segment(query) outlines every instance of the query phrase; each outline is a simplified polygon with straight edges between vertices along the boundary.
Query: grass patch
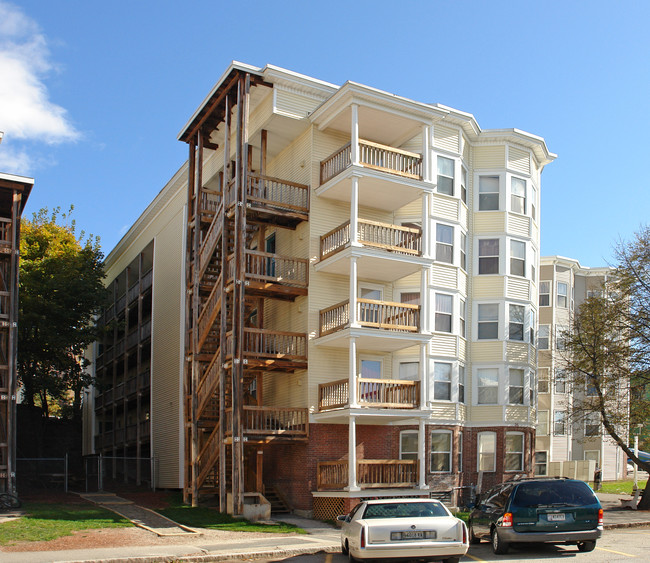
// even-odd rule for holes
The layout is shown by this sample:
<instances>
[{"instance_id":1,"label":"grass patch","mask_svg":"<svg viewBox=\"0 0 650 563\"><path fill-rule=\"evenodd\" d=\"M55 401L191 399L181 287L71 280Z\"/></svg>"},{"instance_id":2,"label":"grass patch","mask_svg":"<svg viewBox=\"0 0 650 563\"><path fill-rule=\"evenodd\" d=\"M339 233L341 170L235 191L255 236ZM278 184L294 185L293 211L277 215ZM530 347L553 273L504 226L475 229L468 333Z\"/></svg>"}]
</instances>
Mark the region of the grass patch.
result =
<instances>
[{"instance_id":1,"label":"grass patch","mask_svg":"<svg viewBox=\"0 0 650 563\"><path fill-rule=\"evenodd\" d=\"M0 524L0 545L9 545L22 541L49 541L64 536L69 536L74 531L103 528L128 527L132 525L129 521L116 514L94 505L80 504L27 503L22 507L26 514L21 518Z\"/></svg>"},{"instance_id":2,"label":"grass patch","mask_svg":"<svg viewBox=\"0 0 650 563\"><path fill-rule=\"evenodd\" d=\"M463 521L467 523L469 519L469 516L470 512L468 511L458 511L456 512L452 512L453 515Z\"/></svg>"},{"instance_id":3,"label":"grass patch","mask_svg":"<svg viewBox=\"0 0 650 563\"><path fill-rule=\"evenodd\" d=\"M596 492L608 493L613 494L627 494L632 495L633 484L633 480L623 480L621 481L606 481L602 483L601 490ZM647 483L647 480L638 480L638 487L642 489L646 487ZM592 485L594 484L590 483Z\"/></svg>"}]
</instances>

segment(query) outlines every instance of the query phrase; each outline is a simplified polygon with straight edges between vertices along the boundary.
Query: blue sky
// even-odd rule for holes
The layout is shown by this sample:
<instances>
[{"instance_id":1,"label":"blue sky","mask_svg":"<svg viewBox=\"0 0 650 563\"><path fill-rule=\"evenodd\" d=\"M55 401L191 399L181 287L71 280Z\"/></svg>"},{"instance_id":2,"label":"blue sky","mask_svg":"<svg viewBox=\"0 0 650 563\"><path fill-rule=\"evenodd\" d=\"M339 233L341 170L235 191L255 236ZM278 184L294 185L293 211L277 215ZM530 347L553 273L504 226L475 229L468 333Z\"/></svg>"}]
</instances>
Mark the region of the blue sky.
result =
<instances>
[{"instance_id":1,"label":"blue sky","mask_svg":"<svg viewBox=\"0 0 650 563\"><path fill-rule=\"evenodd\" d=\"M45 206L67 208L73 203L78 227L101 237L102 247L107 254L187 157L187 145L176 140L179 131L233 59L259 66L269 63L337 84L351 80L423 102L438 102L473 114L483 129L515 127L543 137L558 159L546 168L542 177L542 255L559 254L575 258L588 267L612 262L612 247L619 238L629 238L648 218L650 184L639 167L650 155L648 128L650 117L650 2L550 1L539 3L503 1L338 1L184 1L0 0L0 130L6 133L0 147L0 171L35 177L35 186L27 206L27 214Z\"/></svg>"}]
</instances>

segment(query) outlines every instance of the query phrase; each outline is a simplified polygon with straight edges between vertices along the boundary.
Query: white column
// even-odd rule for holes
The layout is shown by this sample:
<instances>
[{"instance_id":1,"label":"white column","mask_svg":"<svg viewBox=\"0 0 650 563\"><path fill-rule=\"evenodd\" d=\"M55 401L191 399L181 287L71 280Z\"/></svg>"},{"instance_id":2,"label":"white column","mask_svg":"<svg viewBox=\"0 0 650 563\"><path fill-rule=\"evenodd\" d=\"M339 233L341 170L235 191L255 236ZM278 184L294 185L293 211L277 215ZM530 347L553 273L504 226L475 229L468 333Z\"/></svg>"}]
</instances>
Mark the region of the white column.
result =
<instances>
[{"instance_id":1,"label":"white column","mask_svg":"<svg viewBox=\"0 0 650 563\"><path fill-rule=\"evenodd\" d=\"M425 434L426 428L424 419L420 418L419 422L418 441L419 479L418 489L427 489L428 487L426 483L426 469L427 461L425 457L425 441L426 437Z\"/></svg>"},{"instance_id":2,"label":"white column","mask_svg":"<svg viewBox=\"0 0 650 563\"><path fill-rule=\"evenodd\" d=\"M420 346L419 372L420 384L420 409L424 409L427 405L428 391L428 358L427 351L428 343L421 343Z\"/></svg>"},{"instance_id":3,"label":"white column","mask_svg":"<svg viewBox=\"0 0 650 563\"><path fill-rule=\"evenodd\" d=\"M429 320L430 316L429 291L428 278L429 266L423 266L421 270L420 295L420 332L426 333L430 333Z\"/></svg>"},{"instance_id":4,"label":"white column","mask_svg":"<svg viewBox=\"0 0 650 563\"><path fill-rule=\"evenodd\" d=\"M357 367L356 338L351 336L349 347L349 379L348 383L349 405L350 408L354 408L358 407L357 398Z\"/></svg>"},{"instance_id":5,"label":"white column","mask_svg":"<svg viewBox=\"0 0 650 563\"><path fill-rule=\"evenodd\" d=\"M356 416L350 416L349 423L349 440L348 463L348 487L345 489L351 491L356 491L360 490L357 484L357 475L356 444Z\"/></svg>"},{"instance_id":6,"label":"white column","mask_svg":"<svg viewBox=\"0 0 650 563\"><path fill-rule=\"evenodd\" d=\"M350 259L350 280L349 284L350 288L349 299L349 321L351 327L358 327L357 316L357 258L353 256Z\"/></svg>"},{"instance_id":7,"label":"white column","mask_svg":"<svg viewBox=\"0 0 650 563\"><path fill-rule=\"evenodd\" d=\"M430 182L432 177L431 168L431 157L430 144L431 126L426 125L422 127L422 156L423 160L422 162L423 172L422 174L424 181Z\"/></svg>"},{"instance_id":8,"label":"white column","mask_svg":"<svg viewBox=\"0 0 650 563\"><path fill-rule=\"evenodd\" d=\"M351 161L352 165L358 165L360 161L359 146L359 133L358 110L358 104L352 104L351 107Z\"/></svg>"},{"instance_id":9,"label":"white column","mask_svg":"<svg viewBox=\"0 0 650 563\"><path fill-rule=\"evenodd\" d=\"M427 258L431 258L431 253L430 246L431 248L430 235L430 209L431 193L425 192L422 196L422 255Z\"/></svg>"},{"instance_id":10,"label":"white column","mask_svg":"<svg viewBox=\"0 0 650 563\"><path fill-rule=\"evenodd\" d=\"M359 246L358 237L358 203L359 181L359 176L351 176L351 188L350 221L350 242L351 246Z\"/></svg>"}]
</instances>

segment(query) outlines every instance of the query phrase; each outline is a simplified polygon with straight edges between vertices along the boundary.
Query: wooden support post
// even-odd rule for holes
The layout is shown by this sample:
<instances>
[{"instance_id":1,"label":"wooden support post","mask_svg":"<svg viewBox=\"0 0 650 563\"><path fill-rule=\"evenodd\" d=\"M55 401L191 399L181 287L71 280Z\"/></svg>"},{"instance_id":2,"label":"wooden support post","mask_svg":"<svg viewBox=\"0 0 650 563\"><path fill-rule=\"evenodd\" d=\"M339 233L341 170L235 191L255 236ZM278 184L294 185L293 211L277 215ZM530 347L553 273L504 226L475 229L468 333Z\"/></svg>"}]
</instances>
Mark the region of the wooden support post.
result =
<instances>
[{"instance_id":1,"label":"wooden support post","mask_svg":"<svg viewBox=\"0 0 650 563\"><path fill-rule=\"evenodd\" d=\"M266 175L267 152L268 132L265 128L261 132L261 142L260 165L260 175Z\"/></svg>"}]
</instances>

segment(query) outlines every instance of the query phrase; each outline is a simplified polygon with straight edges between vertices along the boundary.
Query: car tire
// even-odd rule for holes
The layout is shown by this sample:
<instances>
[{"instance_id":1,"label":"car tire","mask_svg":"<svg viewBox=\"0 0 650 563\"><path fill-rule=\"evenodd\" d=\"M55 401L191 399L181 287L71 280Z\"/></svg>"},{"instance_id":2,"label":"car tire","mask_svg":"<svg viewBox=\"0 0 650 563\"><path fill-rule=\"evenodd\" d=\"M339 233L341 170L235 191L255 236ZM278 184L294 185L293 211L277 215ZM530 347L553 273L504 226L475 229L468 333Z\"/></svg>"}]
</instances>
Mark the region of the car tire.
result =
<instances>
[{"instance_id":1,"label":"car tire","mask_svg":"<svg viewBox=\"0 0 650 563\"><path fill-rule=\"evenodd\" d=\"M349 549L348 551L347 542L343 543L342 542L341 549L343 555L348 555Z\"/></svg>"},{"instance_id":2,"label":"car tire","mask_svg":"<svg viewBox=\"0 0 650 563\"><path fill-rule=\"evenodd\" d=\"M582 552L589 552L594 550L596 546L596 541L594 540L590 540L586 541L578 542L577 546L579 551Z\"/></svg>"},{"instance_id":3,"label":"car tire","mask_svg":"<svg viewBox=\"0 0 650 563\"><path fill-rule=\"evenodd\" d=\"M492 530L491 538L492 550L496 554L502 555L507 553L509 549L509 544L501 539L498 535L496 528Z\"/></svg>"},{"instance_id":4,"label":"car tire","mask_svg":"<svg viewBox=\"0 0 650 563\"><path fill-rule=\"evenodd\" d=\"M353 556L348 547L348 554L347 552L348 558L349 563L356 563L357 561L357 559Z\"/></svg>"},{"instance_id":5,"label":"car tire","mask_svg":"<svg viewBox=\"0 0 650 563\"><path fill-rule=\"evenodd\" d=\"M475 545L480 543L482 539L478 537L474 534L473 525L470 523L468 527L470 529L468 530L469 540L470 544L474 544Z\"/></svg>"}]
</instances>

